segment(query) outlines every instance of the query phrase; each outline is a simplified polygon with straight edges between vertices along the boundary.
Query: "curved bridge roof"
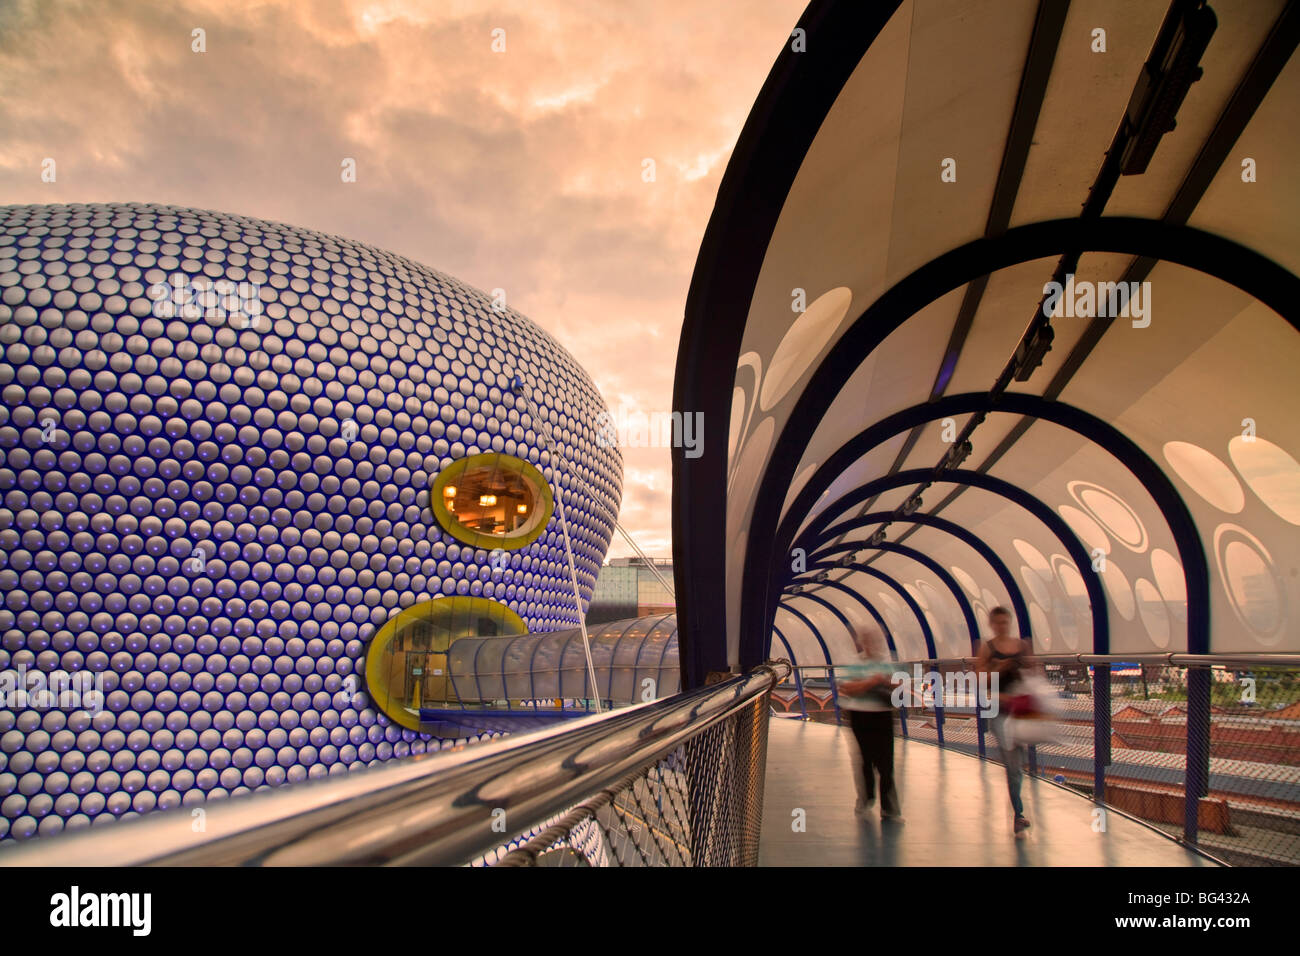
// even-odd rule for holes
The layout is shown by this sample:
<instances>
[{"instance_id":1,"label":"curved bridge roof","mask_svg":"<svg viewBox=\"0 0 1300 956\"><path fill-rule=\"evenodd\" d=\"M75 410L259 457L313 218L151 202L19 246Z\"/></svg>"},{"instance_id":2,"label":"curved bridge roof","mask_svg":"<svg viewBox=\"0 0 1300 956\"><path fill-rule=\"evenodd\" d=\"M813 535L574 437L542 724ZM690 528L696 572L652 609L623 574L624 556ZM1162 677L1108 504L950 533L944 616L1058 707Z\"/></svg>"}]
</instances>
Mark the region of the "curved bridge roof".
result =
<instances>
[{"instance_id":1,"label":"curved bridge roof","mask_svg":"<svg viewBox=\"0 0 1300 956\"><path fill-rule=\"evenodd\" d=\"M1282 0L1193 2L912 0L869 4L815 0L761 90L725 175L694 273L679 352L674 408L704 411L713 436L696 459L674 451L674 556L687 683L701 683L708 671L755 664L784 644L805 664L847 655L850 628L874 620L901 658L969 654L990 605L1008 605L1039 652L1275 651L1300 649L1300 419L1297 412L1300 193L1291 181L1300 138L1294 116L1300 97L1300 8Z\"/></svg>"}]
</instances>

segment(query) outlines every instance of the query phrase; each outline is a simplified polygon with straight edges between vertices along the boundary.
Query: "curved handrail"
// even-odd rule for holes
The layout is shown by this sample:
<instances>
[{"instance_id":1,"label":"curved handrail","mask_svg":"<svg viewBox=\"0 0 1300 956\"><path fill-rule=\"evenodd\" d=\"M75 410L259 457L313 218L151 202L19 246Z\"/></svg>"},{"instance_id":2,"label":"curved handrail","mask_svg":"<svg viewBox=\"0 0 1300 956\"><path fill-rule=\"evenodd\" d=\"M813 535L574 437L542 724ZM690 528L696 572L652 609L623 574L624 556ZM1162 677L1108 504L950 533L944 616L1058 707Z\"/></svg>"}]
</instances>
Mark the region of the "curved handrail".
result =
<instances>
[{"instance_id":1,"label":"curved handrail","mask_svg":"<svg viewBox=\"0 0 1300 956\"><path fill-rule=\"evenodd\" d=\"M1300 666L1300 653L1286 652L1187 654L1189 653L1166 652L1160 653L1106 654L1034 654L1033 659L1038 662L1053 664L1086 664L1128 663L1182 667L1228 665L1265 666ZM974 665L978 658L968 657L916 658L890 662L902 666L917 664L959 664ZM827 670L826 664L798 665L797 670ZM839 665L831 664L830 670Z\"/></svg>"},{"instance_id":2,"label":"curved handrail","mask_svg":"<svg viewBox=\"0 0 1300 956\"><path fill-rule=\"evenodd\" d=\"M0 866L274 865L458 865L479 856L623 779L632 770L652 763L767 692L786 675L788 665L779 662L689 693L574 721L563 726L473 746L468 749L421 755L360 771L193 808L155 812L134 820L41 838L0 851ZM202 809L203 832L195 832L193 811ZM510 821L504 833L497 826L502 810Z\"/></svg>"}]
</instances>

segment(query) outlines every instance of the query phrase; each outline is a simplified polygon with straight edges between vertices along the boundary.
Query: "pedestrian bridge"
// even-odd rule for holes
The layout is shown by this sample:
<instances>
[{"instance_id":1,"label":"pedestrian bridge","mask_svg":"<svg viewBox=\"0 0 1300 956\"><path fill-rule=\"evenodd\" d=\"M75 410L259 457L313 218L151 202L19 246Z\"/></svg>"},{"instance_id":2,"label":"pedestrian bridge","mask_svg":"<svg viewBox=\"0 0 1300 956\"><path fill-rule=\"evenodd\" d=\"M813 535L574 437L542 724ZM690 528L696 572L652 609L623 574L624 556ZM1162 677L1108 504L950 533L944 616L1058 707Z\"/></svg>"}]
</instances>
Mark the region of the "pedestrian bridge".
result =
<instances>
[{"instance_id":1,"label":"pedestrian bridge","mask_svg":"<svg viewBox=\"0 0 1300 956\"><path fill-rule=\"evenodd\" d=\"M882 823L876 814L864 820L854 815L855 794L848 728L795 719L773 719L770 726L759 866L1202 866L1215 864L1133 818L1096 807L1090 800L1042 777L1027 777L1022 793L1031 829L1013 837L1005 779L999 764L917 741L897 741L895 769L905 823ZM802 810L802 828L796 824Z\"/></svg>"},{"instance_id":2,"label":"pedestrian bridge","mask_svg":"<svg viewBox=\"0 0 1300 956\"><path fill-rule=\"evenodd\" d=\"M611 637L578 659L588 635L475 642L469 658L393 657L393 673L422 679L403 705L413 730L440 721L460 735L466 708L502 704L492 719L524 721L510 734L207 805L206 829L193 830L188 806L22 843L0 852L0 864L897 865L1198 865L1300 862L1300 415L1295 414L1300 348L1300 199L1293 168L1300 151L1300 5L1290 0L1074 0L812 0L778 56L735 145L698 255L677 353L673 408L705 422L703 440L673 450L672 524L677 611L674 645ZM858 820L833 676L864 628L883 634L894 661L943 670L970 668L990 609L1004 606L1068 704L1061 743L1033 752L1024 790L1031 830L1014 838L1004 782L982 720L939 702L899 712L896 748L905 824ZM536 699L631 702L645 679L680 693L550 724ZM635 670L677 660L676 681Z\"/></svg>"}]
</instances>

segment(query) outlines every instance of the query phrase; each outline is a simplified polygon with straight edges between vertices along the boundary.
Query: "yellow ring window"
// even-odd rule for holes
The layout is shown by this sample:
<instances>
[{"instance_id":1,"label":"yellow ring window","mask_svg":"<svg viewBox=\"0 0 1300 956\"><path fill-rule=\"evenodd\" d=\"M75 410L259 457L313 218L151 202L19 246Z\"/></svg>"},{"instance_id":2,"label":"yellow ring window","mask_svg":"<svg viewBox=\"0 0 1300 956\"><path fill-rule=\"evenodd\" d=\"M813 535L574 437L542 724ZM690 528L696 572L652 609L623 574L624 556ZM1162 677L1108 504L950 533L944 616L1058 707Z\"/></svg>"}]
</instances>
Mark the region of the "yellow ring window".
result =
<instances>
[{"instance_id":1,"label":"yellow ring window","mask_svg":"<svg viewBox=\"0 0 1300 956\"><path fill-rule=\"evenodd\" d=\"M439 473L431 489L431 508L440 526L458 540L478 548L515 550L530 544L542 534L553 511L553 497L547 481L533 465L517 457L499 453L485 453L457 460Z\"/></svg>"},{"instance_id":2,"label":"yellow ring window","mask_svg":"<svg viewBox=\"0 0 1300 956\"><path fill-rule=\"evenodd\" d=\"M455 681L450 679L449 650L456 641L471 637L501 637L527 634L527 627L523 619L506 605L488 598L458 595L429 600L399 611L381 627L371 642L366 656L365 673L368 692L374 704L400 725L412 730L422 730L419 711L460 707Z\"/></svg>"}]
</instances>

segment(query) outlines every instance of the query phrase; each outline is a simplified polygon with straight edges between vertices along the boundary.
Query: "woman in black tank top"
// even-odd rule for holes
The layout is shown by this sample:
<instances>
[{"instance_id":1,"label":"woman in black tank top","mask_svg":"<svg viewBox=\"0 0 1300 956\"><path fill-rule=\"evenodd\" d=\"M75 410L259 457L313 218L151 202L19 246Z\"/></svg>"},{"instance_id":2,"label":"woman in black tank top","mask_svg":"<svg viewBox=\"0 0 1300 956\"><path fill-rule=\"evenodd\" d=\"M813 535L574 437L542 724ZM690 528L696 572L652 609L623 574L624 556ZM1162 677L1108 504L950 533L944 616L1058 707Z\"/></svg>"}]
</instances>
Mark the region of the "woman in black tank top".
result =
<instances>
[{"instance_id":1,"label":"woman in black tank top","mask_svg":"<svg viewBox=\"0 0 1300 956\"><path fill-rule=\"evenodd\" d=\"M1014 690L1016 685L1021 680L1024 660L1028 652L1025 641L1021 641L1021 646L1013 652L1005 653L999 650L993 640L989 640L987 644L991 665L991 669L999 674L999 693L1008 693Z\"/></svg>"},{"instance_id":2,"label":"woman in black tank top","mask_svg":"<svg viewBox=\"0 0 1300 956\"><path fill-rule=\"evenodd\" d=\"M1010 611L1002 607L995 607L989 614L989 624L994 636L981 646L977 669L997 674L999 705L997 715L990 719L991 727L998 740L1008 783L1008 790L1014 813L1013 830L1018 835L1031 826L1024 814L1020 792L1022 780L1023 749L1007 739L1005 699L1015 694L1026 670L1032 666L1029 660L1031 649L1029 642L1016 638L1011 631L1012 619ZM1016 645L1014 650L999 649L999 643L1005 648Z\"/></svg>"}]
</instances>

